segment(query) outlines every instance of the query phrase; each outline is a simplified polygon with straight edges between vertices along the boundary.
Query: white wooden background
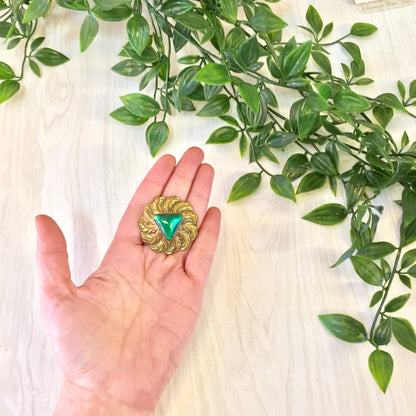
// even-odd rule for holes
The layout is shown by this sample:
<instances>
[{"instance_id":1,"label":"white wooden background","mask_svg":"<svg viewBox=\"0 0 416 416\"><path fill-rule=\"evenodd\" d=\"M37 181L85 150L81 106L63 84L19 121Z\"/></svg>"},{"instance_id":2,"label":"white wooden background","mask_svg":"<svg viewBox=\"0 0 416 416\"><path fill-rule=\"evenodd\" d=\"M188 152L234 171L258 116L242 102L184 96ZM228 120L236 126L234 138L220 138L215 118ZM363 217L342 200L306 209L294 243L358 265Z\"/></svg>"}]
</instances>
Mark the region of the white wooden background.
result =
<instances>
[{"instance_id":1,"label":"white wooden background","mask_svg":"<svg viewBox=\"0 0 416 416\"><path fill-rule=\"evenodd\" d=\"M327 267L348 247L348 224L326 228L300 220L301 216L319 204L337 200L329 193L316 192L298 197L298 204L276 197L265 182L255 196L232 204L225 203L233 182L244 173L256 169L240 159L236 143L220 147L204 145L205 139L220 123L186 114L177 114L169 120L172 137L161 153L172 153L178 157L191 145L201 145L217 172L211 202L222 209L223 221L218 250L211 272L201 317L182 364L162 397L156 416L352 416L412 416L416 414L416 356L393 341L389 349L395 359L395 369L388 393L382 395L366 367L370 346L342 343L328 334L317 319L317 314L337 312L350 314L370 324L373 313L367 309L373 291L357 278L348 262L334 270ZM59 391L61 375L54 360L39 313L35 252L34 216L39 213L51 214L62 227L67 237L74 279L80 283L97 265L111 239L117 223L134 190L153 162L147 151L143 128L125 127L106 116L121 104L117 96L138 90L136 81L113 74L109 68L119 60L115 57L124 41L123 23L101 23L99 37L85 54L79 54L78 30L84 16L55 7L42 30L48 39L46 45L68 54L72 60L59 68L44 68L41 80L28 73L24 80L24 88L14 99L0 106L0 416L45 416L51 414ZM335 34L344 34L355 21L368 21L380 27L375 35L360 42L367 65L367 74L377 82L367 90L369 95L395 90L397 78L407 83L416 77L416 6L363 15L350 0L286 0L273 6L290 25L293 34L296 24L305 24L304 16L309 2L319 10L325 22L335 21ZM389 207L380 227L379 240L397 238L398 215L390 201L399 195L391 189L384 201ZM399 134L405 126L414 141L416 130L414 120L401 118L392 126ZM400 315L416 322L416 303L412 297ZM0 59L18 65L18 56L1 47ZM347 58L341 50L333 49L335 61ZM289 98L279 97L284 111ZM393 288L398 294L407 292L403 286Z\"/></svg>"}]
</instances>

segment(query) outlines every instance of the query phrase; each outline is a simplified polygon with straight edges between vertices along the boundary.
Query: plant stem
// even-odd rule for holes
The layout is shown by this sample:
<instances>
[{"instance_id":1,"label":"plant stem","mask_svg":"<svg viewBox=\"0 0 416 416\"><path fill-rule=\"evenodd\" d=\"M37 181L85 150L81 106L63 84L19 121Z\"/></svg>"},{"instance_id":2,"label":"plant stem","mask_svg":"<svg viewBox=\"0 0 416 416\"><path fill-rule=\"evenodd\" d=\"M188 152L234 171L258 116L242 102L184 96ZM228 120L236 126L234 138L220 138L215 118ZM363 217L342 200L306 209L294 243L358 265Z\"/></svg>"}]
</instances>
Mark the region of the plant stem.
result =
<instances>
[{"instance_id":1,"label":"plant stem","mask_svg":"<svg viewBox=\"0 0 416 416\"><path fill-rule=\"evenodd\" d=\"M398 263L400 258L402 249L403 247L400 245L397 250L397 253L395 258L394 265L392 270L391 275L387 284L383 289L383 296L375 316L373 320L370 332L370 342L374 345L373 341L374 331L383 309L385 303L389 293L394 277L397 272Z\"/></svg>"},{"instance_id":2,"label":"plant stem","mask_svg":"<svg viewBox=\"0 0 416 416\"><path fill-rule=\"evenodd\" d=\"M319 44L319 46L325 47L326 46L330 46L336 44L340 42L346 38L350 36L350 33L347 34L336 40L332 42Z\"/></svg>"},{"instance_id":3,"label":"plant stem","mask_svg":"<svg viewBox=\"0 0 416 416\"><path fill-rule=\"evenodd\" d=\"M36 31L38 23L38 20L35 20L34 24L30 32L28 37L26 39L24 49L24 57L21 66L21 72L19 76L15 79L18 81L22 80L24 75L24 70L25 64L27 59L30 58L30 53L28 56L27 52L28 46L31 39L33 35Z\"/></svg>"}]
</instances>

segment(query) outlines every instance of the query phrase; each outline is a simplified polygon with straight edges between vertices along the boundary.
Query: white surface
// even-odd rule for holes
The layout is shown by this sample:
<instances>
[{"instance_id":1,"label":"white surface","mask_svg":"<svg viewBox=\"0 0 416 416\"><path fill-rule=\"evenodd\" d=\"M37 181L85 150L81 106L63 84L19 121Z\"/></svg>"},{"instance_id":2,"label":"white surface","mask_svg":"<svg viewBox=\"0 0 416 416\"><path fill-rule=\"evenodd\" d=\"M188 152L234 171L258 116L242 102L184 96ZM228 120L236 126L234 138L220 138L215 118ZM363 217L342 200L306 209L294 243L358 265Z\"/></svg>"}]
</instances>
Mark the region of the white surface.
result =
<instances>
[{"instance_id":1,"label":"white surface","mask_svg":"<svg viewBox=\"0 0 416 416\"><path fill-rule=\"evenodd\" d=\"M348 246L348 225L326 228L302 221L301 216L321 203L333 201L331 194L318 192L299 197L298 205L274 196L265 182L255 196L232 204L225 203L233 183L242 174L256 169L239 158L237 144L220 147L202 145L219 123L184 113L169 119L172 137L161 153L173 153L178 158L189 145L201 145L217 172L211 202L222 209L223 221L218 250L212 269L200 320L183 361L161 400L157 416L334 416L392 416L413 416L416 412L415 355L393 342L389 348L395 359L395 370L387 395L382 395L366 368L370 346L343 343L327 334L317 319L317 314L335 312L351 314L369 324L373 316L367 306L373 292L354 274L348 262L335 270L327 268ZM45 30L47 45L68 54L72 60L60 68L44 68L41 80L28 73L24 81L24 89L11 101L0 107L1 144L0 151L0 416L44 416L51 413L59 391L61 376L52 355L39 314L35 253L34 215L45 212L57 220L67 237L74 279L80 283L97 265L110 240L120 217L135 188L153 162L147 151L143 128L124 127L106 116L120 105L118 96L138 90L136 81L120 77L108 69L119 60L115 57L126 38L120 36L125 23L101 24L99 37L83 56L78 51L78 32L83 16L56 7ZM311 0L326 22L334 20L337 34L346 33L351 22L366 21L379 26L379 33L360 42L368 73L377 83L367 89L369 95L394 90L398 78L406 84L415 77L416 11L415 6L363 15L351 1ZM309 1L286 1L273 5L295 33L295 24L305 24L304 17ZM397 211L383 217L379 240L397 237ZM412 297L401 314L416 323L415 301ZM404 119L411 139L415 137L415 124L409 119ZM13 54L2 49L0 59L11 63ZM393 190L386 197L387 203L396 197ZM393 126L400 132L403 127L400 120ZM336 60L346 56L335 49ZM278 97L284 108L287 98ZM398 284L398 294L406 291Z\"/></svg>"}]
</instances>

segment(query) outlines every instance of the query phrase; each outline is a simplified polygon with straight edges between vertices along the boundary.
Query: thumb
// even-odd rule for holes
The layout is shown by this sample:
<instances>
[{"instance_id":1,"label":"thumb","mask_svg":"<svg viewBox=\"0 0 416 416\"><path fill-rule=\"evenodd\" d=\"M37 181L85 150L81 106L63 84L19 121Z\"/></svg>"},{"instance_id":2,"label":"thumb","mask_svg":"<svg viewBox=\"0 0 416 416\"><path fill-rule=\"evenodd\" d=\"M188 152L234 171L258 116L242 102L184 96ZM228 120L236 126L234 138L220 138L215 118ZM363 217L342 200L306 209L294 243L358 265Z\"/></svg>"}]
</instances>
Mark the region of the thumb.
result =
<instances>
[{"instance_id":1,"label":"thumb","mask_svg":"<svg viewBox=\"0 0 416 416\"><path fill-rule=\"evenodd\" d=\"M65 238L59 227L51 217L44 215L40 215L36 217L37 242L37 253L38 269L40 281L40 287L42 295L49 297L64 293L70 290L72 285L70 270L68 262L68 256Z\"/></svg>"}]
</instances>

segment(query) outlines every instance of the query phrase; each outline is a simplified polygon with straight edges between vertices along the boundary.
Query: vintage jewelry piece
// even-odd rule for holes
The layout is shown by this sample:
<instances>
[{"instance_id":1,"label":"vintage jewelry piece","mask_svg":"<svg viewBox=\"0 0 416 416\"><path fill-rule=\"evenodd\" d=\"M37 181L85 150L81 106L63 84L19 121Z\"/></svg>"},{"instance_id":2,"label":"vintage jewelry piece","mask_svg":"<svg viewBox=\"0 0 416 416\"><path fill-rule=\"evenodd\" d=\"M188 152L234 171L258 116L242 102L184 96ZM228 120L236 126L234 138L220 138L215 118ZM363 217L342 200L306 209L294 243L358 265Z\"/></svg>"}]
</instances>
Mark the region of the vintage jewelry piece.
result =
<instances>
[{"instance_id":1,"label":"vintage jewelry piece","mask_svg":"<svg viewBox=\"0 0 416 416\"><path fill-rule=\"evenodd\" d=\"M144 212L139 222L139 226L141 230L141 237L144 243L148 244L153 251L157 252L162 252L166 254L172 254L180 250L186 250L198 234L197 228L198 218L191 205L187 202L173 196L174 197L159 197L145 207Z\"/></svg>"}]
</instances>

